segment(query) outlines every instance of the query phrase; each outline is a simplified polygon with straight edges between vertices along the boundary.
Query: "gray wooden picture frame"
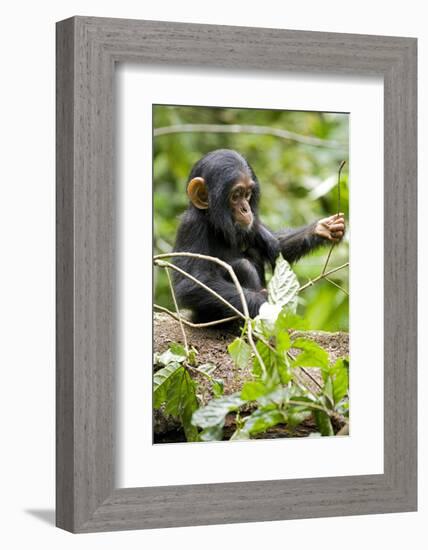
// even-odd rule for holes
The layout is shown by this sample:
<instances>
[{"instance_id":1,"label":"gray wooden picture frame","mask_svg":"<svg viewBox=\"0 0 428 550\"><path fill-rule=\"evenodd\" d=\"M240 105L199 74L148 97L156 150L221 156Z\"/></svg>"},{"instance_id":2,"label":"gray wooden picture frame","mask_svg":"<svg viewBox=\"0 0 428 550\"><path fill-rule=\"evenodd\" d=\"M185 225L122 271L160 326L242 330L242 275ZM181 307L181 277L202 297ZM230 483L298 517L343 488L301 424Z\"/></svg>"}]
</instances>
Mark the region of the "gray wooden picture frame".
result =
<instances>
[{"instance_id":1,"label":"gray wooden picture frame","mask_svg":"<svg viewBox=\"0 0 428 550\"><path fill-rule=\"evenodd\" d=\"M164 527L410 511L417 509L417 376L416 273L417 251L416 231L417 109L417 43L415 38L358 35L82 17L74 17L57 23L57 411L56 482L57 526L73 532L83 532ZM114 70L117 62L211 67L252 71L329 73L382 76L384 80L384 455L384 473L378 475L118 489L114 486L115 442L114 398L115 394L115 229L114 134Z\"/></svg>"}]
</instances>

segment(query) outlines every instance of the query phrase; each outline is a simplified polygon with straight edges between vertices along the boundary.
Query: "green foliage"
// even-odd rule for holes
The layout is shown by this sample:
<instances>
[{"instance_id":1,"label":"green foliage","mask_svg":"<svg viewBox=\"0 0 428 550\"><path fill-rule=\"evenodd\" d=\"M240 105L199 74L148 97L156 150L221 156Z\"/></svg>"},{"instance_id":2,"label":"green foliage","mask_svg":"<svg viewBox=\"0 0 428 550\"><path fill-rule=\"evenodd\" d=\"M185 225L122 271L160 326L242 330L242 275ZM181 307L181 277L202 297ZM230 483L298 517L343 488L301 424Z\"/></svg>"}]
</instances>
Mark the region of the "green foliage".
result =
<instances>
[{"instance_id":1,"label":"green foliage","mask_svg":"<svg viewBox=\"0 0 428 550\"><path fill-rule=\"evenodd\" d=\"M182 368L181 367L180 363L172 362L154 374L153 386L154 408L159 408L163 402L165 402L167 398L167 391L171 383L171 380L178 369Z\"/></svg>"},{"instance_id":2,"label":"green foliage","mask_svg":"<svg viewBox=\"0 0 428 550\"><path fill-rule=\"evenodd\" d=\"M285 413L277 408L272 408L259 408L245 419L244 427L240 430L250 436L265 432L271 427L286 422L286 417Z\"/></svg>"},{"instance_id":3,"label":"green foliage","mask_svg":"<svg viewBox=\"0 0 428 550\"><path fill-rule=\"evenodd\" d=\"M215 426L223 426L224 424L225 417L229 412L237 410L244 402L241 398L239 393L225 396L221 398L211 400L205 407L201 408L194 414L193 419L194 424L202 428L209 428Z\"/></svg>"},{"instance_id":4,"label":"green foliage","mask_svg":"<svg viewBox=\"0 0 428 550\"><path fill-rule=\"evenodd\" d=\"M280 255L276 262L274 273L268 285L269 303L282 307L287 306L292 312L296 312L297 306L297 296L300 286L297 277L286 260Z\"/></svg>"},{"instance_id":5,"label":"green foliage","mask_svg":"<svg viewBox=\"0 0 428 550\"><path fill-rule=\"evenodd\" d=\"M324 411L316 410L314 412L315 419L319 430L322 436L334 436L334 431L329 416Z\"/></svg>"},{"instance_id":6,"label":"green foliage","mask_svg":"<svg viewBox=\"0 0 428 550\"><path fill-rule=\"evenodd\" d=\"M183 363L187 359L177 352L185 352L184 347L178 344L173 344L166 352L156 358L164 364L170 359L166 366L156 372L153 379L153 408L158 409L165 404L165 413L179 419L183 427L187 441L198 441L198 431L191 423L192 414L198 409L199 403L196 394L196 385ZM179 357L181 361L177 362L176 357Z\"/></svg>"},{"instance_id":7,"label":"green foliage","mask_svg":"<svg viewBox=\"0 0 428 550\"><path fill-rule=\"evenodd\" d=\"M246 156L256 172L262 187L260 210L262 220L274 231L286 227L297 227L334 213L337 209L337 194L336 183L338 166L343 159L347 159L348 135L348 114L343 114L253 109L166 106L156 105L153 110L154 128L183 124L245 124L265 126L288 130L300 134L343 143L343 149L311 146L270 136L241 133L228 134L207 132L170 134L154 137L154 253L170 252L174 243L180 216L187 207L188 201L185 191L188 175L193 164L208 151L223 147L236 149ZM306 319L308 328L333 331L348 329L348 296L327 281L322 281L299 295L298 312ZM322 248L297 263L293 268L302 284L318 275L322 269L328 248ZM158 268L155 273L155 303L173 309L165 271ZM348 165L346 165L341 178L341 209L348 218ZM331 265L339 265L348 260L348 244L346 240L334 249ZM346 269L332 275L333 281L348 290L348 274Z\"/></svg>"},{"instance_id":8,"label":"green foliage","mask_svg":"<svg viewBox=\"0 0 428 550\"><path fill-rule=\"evenodd\" d=\"M348 391L348 372L349 364L347 359L340 359L331 367L326 350L308 338L290 336L287 331L300 322L295 314L284 307L271 325L271 331L266 342L266 324L263 335L256 333L260 338L256 346L260 359L252 357L254 380L244 383L241 392L215 399L199 409L193 414L192 423L202 429L203 440L219 440L223 438L223 427L227 415L246 404L252 403L256 410L237 422L237 428L231 439L248 439L279 424L285 424L291 430L312 415L322 436L334 436L331 416L338 413L347 415L345 404ZM323 385L319 393L315 394L303 386L296 376L296 372L301 366L321 369L323 376ZM233 349L242 345L243 337L234 341ZM300 350L296 357L291 354L291 350Z\"/></svg>"},{"instance_id":9,"label":"green foliage","mask_svg":"<svg viewBox=\"0 0 428 550\"><path fill-rule=\"evenodd\" d=\"M203 374L211 382L211 386L214 397L219 397L223 395L224 387L224 383L222 379L212 377L215 369L216 369L216 365L209 363L197 366L197 370Z\"/></svg>"},{"instance_id":10,"label":"green foliage","mask_svg":"<svg viewBox=\"0 0 428 550\"><path fill-rule=\"evenodd\" d=\"M170 415L179 418L182 424L186 437L187 441L198 441L198 430L192 425L191 421L193 413L198 409L199 405L196 395L196 385L189 373L183 366L176 371L172 377L167 389L165 412Z\"/></svg>"},{"instance_id":11,"label":"green foliage","mask_svg":"<svg viewBox=\"0 0 428 550\"><path fill-rule=\"evenodd\" d=\"M312 340L303 338L295 338L292 343L293 348L296 348L302 350L295 361L295 365L305 367L315 367L323 369L327 369L329 360L327 352L322 347Z\"/></svg>"},{"instance_id":12,"label":"green foliage","mask_svg":"<svg viewBox=\"0 0 428 550\"><path fill-rule=\"evenodd\" d=\"M235 365L240 368L245 368L248 364L251 357L251 349L250 347L243 338L236 338L228 347L228 351Z\"/></svg>"},{"instance_id":13,"label":"green foliage","mask_svg":"<svg viewBox=\"0 0 428 550\"><path fill-rule=\"evenodd\" d=\"M231 395L223 395L224 381L214 377L216 366L211 363L197 365L197 351L193 348L187 350L183 345L174 343L162 354L155 356L155 362L163 367L154 374L154 408L164 407L166 413L180 419L187 441L204 441L221 440L227 415L236 412L236 429L231 439L249 439L279 424L284 424L291 430L312 415L321 436L333 436L334 431L331 419L334 415L348 416L349 360L341 357L331 366L327 351L314 341L296 334L293 329L300 328L306 324L290 307L298 294L299 286L290 274L292 268L279 256L270 284L268 301L260 310L260 315L253 320L248 319L242 330L242 334L227 347L236 369L251 367L253 379L246 382L240 391ZM301 378L297 374L301 368L316 368L322 372L322 384L319 392L314 393L303 385ZM198 398L198 386L191 373L198 373L209 380L214 398L201 408ZM254 411L243 418L239 413L243 405L250 405ZM247 341L249 326L257 342L255 347Z\"/></svg>"},{"instance_id":14,"label":"green foliage","mask_svg":"<svg viewBox=\"0 0 428 550\"><path fill-rule=\"evenodd\" d=\"M179 344L172 344L170 348L167 349L164 353L156 355L154 360L155 364L157 364L166 366L172 363L176 362L181 363L186 360L186 352L183 346Z\"/></svg>"}]
</instances>

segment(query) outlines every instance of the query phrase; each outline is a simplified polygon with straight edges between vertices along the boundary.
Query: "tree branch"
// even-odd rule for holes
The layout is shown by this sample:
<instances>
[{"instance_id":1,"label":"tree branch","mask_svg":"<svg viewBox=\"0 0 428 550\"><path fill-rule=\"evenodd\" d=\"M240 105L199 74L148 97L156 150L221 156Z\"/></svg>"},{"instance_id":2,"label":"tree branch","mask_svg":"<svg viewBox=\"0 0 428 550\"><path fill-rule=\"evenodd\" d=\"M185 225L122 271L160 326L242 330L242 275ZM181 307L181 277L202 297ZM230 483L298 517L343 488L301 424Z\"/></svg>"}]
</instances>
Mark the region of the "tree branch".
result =
<instances>
[{"instance_id":1,"label":"tree branch","mask_svg":"<svg viewBox=\"0 0 428 550\"><path fill-rule=\"evenodd\" d=\"M349 292L334 281L328 277L325 277L328 282L329 282L336 287L346 294L348 296L349 296Z\"/></svg>"},{"instance_id":2,"label":"tree branch","mask_svg":"<svg viewBox=\"0 0 428 550\"><path fill-rule=\"evenodd\" d=\"M313 285L320 280L324 278L326 278L333 273L334 273L344 268L349 266L349 262L346 262L346 263L342 265L332 269L325 273L321 273L321 274L312 280L300 287L299 292L300 292Z\"/></svg>"},{"instance_id":3,"label":"tree branch","mask_svg":"<svg viewBox=\"0 0 428 550\"><path fill-rule=\"evenodd\" d=\"M236 313L246 321L247 335L248 341L259 363L264 375L267 373L266 367L258 351L253 338L253 332L251 320L249 313L248 307L242 287L231 265L223 261L218 258L206 255L186 252L175 252L175 253L155 255L154 259L154 263L161 267L168 267L179 272L184 276L192 280L199 285L218 298ZM177 266L162 259L170 257L191 257L212 262L222 266L229 274L236 287L241 300L244 315L237 309L220 295L211 289L206 285L194 277Z\"/></svg>"},{"instance_id":4,"label":"tree branch","mask_svg":"<svg viewBox=\"0 0 428 550\"><path fill-rule=\"evenodd\" d=\"M325 140L310 136L303 135L283 129L264 126L252 125L226 124L179 124L170 126L154 128L154 136L157 137L177 133L226 133L268 135L300 143L311 146L330 148L345 151L347 146L343 143L331 140Z\"/></svg>"},{"instance_id":5,"label":"tree branch","mask_svg":"<svg viewBox=\"0 0 428 550\"><path fill-rule=\"evenodd\" d=\"M181 316L179 314L179 309L176 298L175 293L168 268L165 269L167 276L169 285L174 304L177 314L178 319L180 326L183 338L184 346L186 353L187 357L189 353L188 343Z\"/></svg>"},{"instance_id":6,"label":"tree branch","mask_svg":"<svg viewBox=\"0 0 428 550\"><path fill-rule=\"evenodd\" d=\"M182 316L178 314L176 314L164 307L153 303L153 308L159 311L161 311L167 314L179 322L181 318L181 321L187 326L194 328L204 328L220 324L239 319L237 315L217 320L209 322L201 323L194 323L188 320Z\"/></svg>"},{"instance_id":7,"label":"tree branch","mask_svg":"<svg viewBox=\"0 0 428 550\"><path fill-rule=\"evenodd\" d=\"M154 262L158 267L166 268L170 268L178 272L184 276L188 278L197 284L216 297L243 319L246 320L246 316L243 314L229 302L225 299L219 294L193 276L183 270L177 266L169 262L163 260L159 260L155 259ZM164 254L160 256L165 256Z\"/></svg>"},{"instance_id":8,"label":"tree branch","mask_svg":"<svg viewBox=\"0 0 428 550\"><path fill-rule=\"evenodd\" d=\"M337 186L338 196L337 211L337 215L341 214L340 213L341 207L341 190L340 183L341 173L343 168L346 163L346 160L343 160L339 166L338 173ZM326 272L329 261L333 250L336 244L336 243L333 242L331 246L327 257L323 268L322 273L323 274Z\"/></svg>"}]
</instances>

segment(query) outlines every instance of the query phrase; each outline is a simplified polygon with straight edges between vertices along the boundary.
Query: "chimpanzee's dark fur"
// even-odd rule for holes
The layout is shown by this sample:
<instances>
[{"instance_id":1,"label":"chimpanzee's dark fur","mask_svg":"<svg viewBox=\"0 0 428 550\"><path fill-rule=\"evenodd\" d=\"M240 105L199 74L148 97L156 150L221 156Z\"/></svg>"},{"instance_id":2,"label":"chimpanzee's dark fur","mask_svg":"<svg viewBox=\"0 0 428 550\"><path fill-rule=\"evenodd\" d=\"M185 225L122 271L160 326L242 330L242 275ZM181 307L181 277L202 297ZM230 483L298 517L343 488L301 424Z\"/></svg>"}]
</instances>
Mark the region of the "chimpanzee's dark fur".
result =
<instances>
[{"instance_id":1,"label":"chimpanzee's dark fur","mask_svg":"<svg viewBox=\"0 0 428 550\"><path fill-rule=\"evenodd\" d=\"M188 181L196 177L204 178L208 191L209 209L197 209L191 202L182 219L177 235L174 252L190 252L217 257L232 265L241 284L248 304L249 312L252 317L257 315L260 307L267 299L265 275L265 263L274 264L276 258L281 251L284 258L291 263L297 260L324 242L324 239L314 234L314 223L298 229L287 229L274 234L261 223L258 217L258 205L260 194L260 185L254 172L246 160L237 151L221 149L209 153L197 162L192 169ZM234 312L217 298L195 283L174 271L174 288L180 306L192 310L195 322L205 322L232 316ZM179 257L174 260L175 264L214 290L242 312L242 304L235 286L222 266L205 260ZM254 217L254 222L249 230L242 229L233 219L229 203L230 189L243 173L249 175L256 184L250 200L250 204Z\"/></svg>"}]
</instances>

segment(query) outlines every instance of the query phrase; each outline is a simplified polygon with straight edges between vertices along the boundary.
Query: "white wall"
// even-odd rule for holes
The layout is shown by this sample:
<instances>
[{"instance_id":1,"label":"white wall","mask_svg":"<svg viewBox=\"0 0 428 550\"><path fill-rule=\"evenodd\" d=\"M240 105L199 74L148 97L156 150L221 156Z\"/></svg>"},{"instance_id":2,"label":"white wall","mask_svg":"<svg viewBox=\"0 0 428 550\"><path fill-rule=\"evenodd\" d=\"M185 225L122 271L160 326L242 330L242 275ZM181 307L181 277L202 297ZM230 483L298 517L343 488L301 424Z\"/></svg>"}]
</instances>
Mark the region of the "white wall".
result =
<instances>
[{"instance_id":1,"label":"white wall","mask_svg":"<svg viewBox=\"0 0 428 550\"><path fill-rule=\"evenodd\" d=\"M259 7L248 0L203 2L199 0L142 2L103 0L35 1L14 1L2 7L0 29L1 50L0 125L1 152L0 181L2 192L0 204L1 272L0 297L1 327L0 363L3 376L0 398L1 431L0 540L3 548L33 547L51 549L137 548L214 548L218 546L257 548L270 543L280 547L298 545L303 549L315 547L320 550L342 545L349 549L384 547L392 550L417 544L416 537L426 540L424 524L428 519L426 499L428 491L426 470L420 470L420 512L410 514L324 519L258 524L172 529L159 531L115 533L74 536L52 527L54 498L54 38L54 22L74 14L314 30L414 36L419 37L420 81L419 98L420 152L427 148L428 88L428 32L423 1L409 0L405 3L355 1L351 2L310 0L291 3L265 0ZM420 464L427 461L427 408L420 397ZM420 197L423 208L427 198L426 182L428 174L426 158L419 154ZM428 383L427 370L421 367L419 391ZM420 335L428 330L427 316L421 311ZM421 255L421 280L427 272L426 255ZM421 366L427 363L427 353L421 348ZM426 289L421 284L420 295L422 302L426 297ZM425 238L426 228L420 227L421 239Z\"/></svg>"}]
</instances>

